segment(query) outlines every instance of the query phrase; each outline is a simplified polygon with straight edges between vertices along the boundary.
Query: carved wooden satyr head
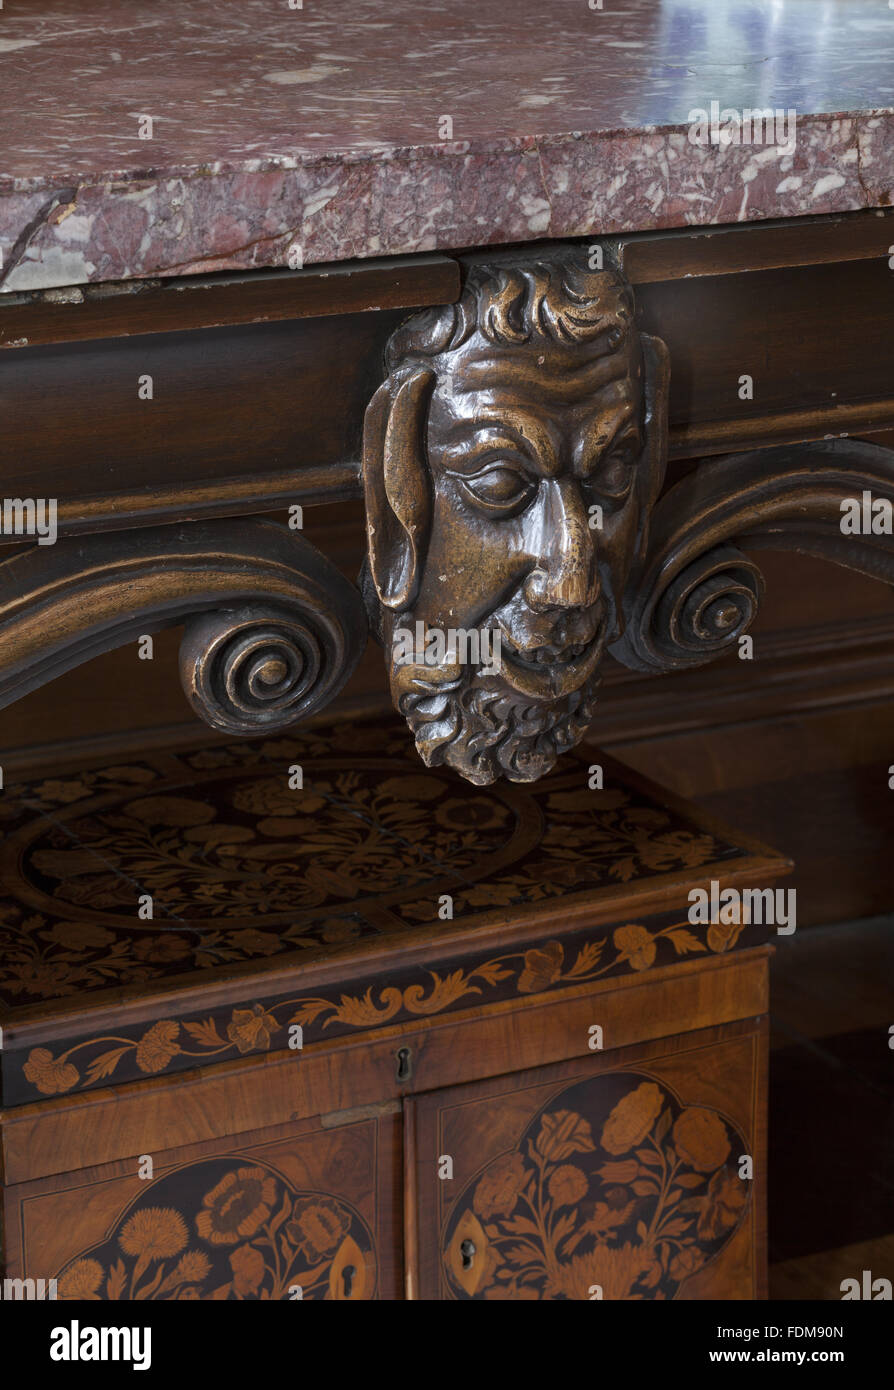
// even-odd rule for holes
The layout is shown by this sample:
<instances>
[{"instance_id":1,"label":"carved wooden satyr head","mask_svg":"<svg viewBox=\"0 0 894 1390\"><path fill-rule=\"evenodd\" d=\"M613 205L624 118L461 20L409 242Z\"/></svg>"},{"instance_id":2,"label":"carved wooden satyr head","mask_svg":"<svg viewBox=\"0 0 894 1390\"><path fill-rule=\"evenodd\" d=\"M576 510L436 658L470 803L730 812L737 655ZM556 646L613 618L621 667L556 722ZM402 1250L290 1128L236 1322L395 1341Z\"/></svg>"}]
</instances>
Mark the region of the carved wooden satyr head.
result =
<instances>
[{"instance_id":1,"label":"carved wooden satyr head","mask_svg":"<svg viewBox=\"0 0 894 1390\"><path fill-rule=\"evenodd\" d=\"M362 582L372 622L385 648L392 694L427 765L448 764L473 783L535 780L551 768L558 755L579 741L593 716L599 663L605 647L621 635L623 590L643 549L648 515L662 482L665 456L666 351L661 343L636 333L630 291L617 273L588 269L584 251L542 260L495 258L469 263L460 302L414 315L393 334L387 347L387 377L371 401L365 417L363 463L369 550Z\"/></svg>"}]
</instances>

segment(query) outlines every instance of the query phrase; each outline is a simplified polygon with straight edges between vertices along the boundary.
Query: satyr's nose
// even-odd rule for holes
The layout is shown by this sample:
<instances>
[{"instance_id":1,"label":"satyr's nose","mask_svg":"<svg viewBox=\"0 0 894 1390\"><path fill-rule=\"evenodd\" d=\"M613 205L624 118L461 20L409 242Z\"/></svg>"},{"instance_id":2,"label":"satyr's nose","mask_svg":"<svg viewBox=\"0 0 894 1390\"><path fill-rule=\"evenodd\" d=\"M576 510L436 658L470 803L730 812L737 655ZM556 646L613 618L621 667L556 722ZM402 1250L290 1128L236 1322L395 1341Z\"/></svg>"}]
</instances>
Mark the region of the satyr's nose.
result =
<instances>
[{"instance_id":1,"label":"satyr's nose","mask_svg":"<svg viewBox=\"0 0 894 1390\"><path fill-rule=\"evenodd\" d=\"M524 592L530 606L536 610L551 608L586 608L597 601L599 586L596 558L595 533L589 526L589 515L578 485L573 479L552 480L543 487L546 497L540 516L540 533L536 550L537 564L526 580Z\"/></svg>"}]
</instances>

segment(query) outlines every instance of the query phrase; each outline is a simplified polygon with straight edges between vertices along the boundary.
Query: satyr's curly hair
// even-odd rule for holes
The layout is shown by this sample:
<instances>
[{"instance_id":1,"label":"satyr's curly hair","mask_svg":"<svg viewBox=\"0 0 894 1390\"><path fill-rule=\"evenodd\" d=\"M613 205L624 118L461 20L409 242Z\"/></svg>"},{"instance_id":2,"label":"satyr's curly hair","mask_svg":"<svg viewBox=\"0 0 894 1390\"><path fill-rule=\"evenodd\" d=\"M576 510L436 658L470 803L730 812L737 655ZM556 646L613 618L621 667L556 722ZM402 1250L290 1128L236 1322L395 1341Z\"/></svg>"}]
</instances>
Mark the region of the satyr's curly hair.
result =
<instances>
[{"instance_id":1,"label":"satyr's curly hair","mask_svg":"<svg viewBox=\"0 0 894 1390\"><path fill-rule=\"evenodd\" d=\"M633 306L629 288L613 270L590 270L584 250L568 252L561 260L527 262L523 267L509 261L494 264L492 252L486 265L475 261L467 263L462 295L457 303L420 311L393 332L386 349L386 368L389 373L414 362L420 364L459 347L477 330L489 341L498 346L524 345L539 337L571 348L582 343L593 343L595 356L617 351L633 324Z\"/></svg>"}]
</instances>

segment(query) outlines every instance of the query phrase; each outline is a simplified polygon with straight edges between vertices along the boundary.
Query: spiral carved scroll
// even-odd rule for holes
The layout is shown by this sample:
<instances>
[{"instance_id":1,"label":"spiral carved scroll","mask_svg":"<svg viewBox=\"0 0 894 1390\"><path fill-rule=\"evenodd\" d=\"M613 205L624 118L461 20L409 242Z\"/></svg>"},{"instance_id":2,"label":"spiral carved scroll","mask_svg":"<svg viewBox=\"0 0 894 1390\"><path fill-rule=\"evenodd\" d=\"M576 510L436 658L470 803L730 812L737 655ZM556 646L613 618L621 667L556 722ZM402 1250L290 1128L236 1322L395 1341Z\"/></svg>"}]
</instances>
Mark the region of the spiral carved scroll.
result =
<instances>
[{"instance_id":1,"label":"spiral carved scroll","mask_svg":"<svg viewBox=\"0 0 894 1390\"><path fill-rule=\"evenodd\" d=\"M181 679L193 709L213 727L231 734L251 735L283 729L326 705L346 682L365 646L367 623L359 592L306 539L272 523L259 521L226 522L163 527L59 541L51 550L33 548L0 565L0 708L95 655L166 627L186 624L180 654Z\"/></svg>"},{"instance_id":2,"label":"spiral carved scroll","mask_svg":"<svg viewBox=\"0 0 894 1390\"><path fill-rule=\"evenodd\" d=\"M834 440L775 448L707 461L664 494L653 511L647 554L625 593L625 635L610 648L614 657L632 669L659 672L702 665L733 649L756 615L764 592L760 569L742 550L788 549L822 558L894 584L894 537L886 534L842 534L842 501L863 496L894 502L894 451L860 441Z\"/></svg>"},{"instance_id":3,"label":"spiral carved scroll","mask_svg":"<svg viewBox=\"0 0 894 1390\"><path fill-rule=\"evenodd\" d=\"M345 659L331 659L341 646L339 630L325 615L296 615L253 607L205 615L190 622L180 648L181 680L190 703L210 726L231 733L282 728L327 703L340 682Z\"/></svg>"},{"instance_id":4,"label":"spiral carved scroll","mask_svg":"<svg viewBox=\"0 0 894 1390\"><path fill-rule=\"evenodd\" d=\"M764 587L760 570L733 546L717 546L682 570L665 589L656 588L650 593L651 613L642 617L638 630L643 650L647 648L656 666L675 665L682 659L700 663L720 654L748 629L759 607Z\"/></svg>"}]
</instances>

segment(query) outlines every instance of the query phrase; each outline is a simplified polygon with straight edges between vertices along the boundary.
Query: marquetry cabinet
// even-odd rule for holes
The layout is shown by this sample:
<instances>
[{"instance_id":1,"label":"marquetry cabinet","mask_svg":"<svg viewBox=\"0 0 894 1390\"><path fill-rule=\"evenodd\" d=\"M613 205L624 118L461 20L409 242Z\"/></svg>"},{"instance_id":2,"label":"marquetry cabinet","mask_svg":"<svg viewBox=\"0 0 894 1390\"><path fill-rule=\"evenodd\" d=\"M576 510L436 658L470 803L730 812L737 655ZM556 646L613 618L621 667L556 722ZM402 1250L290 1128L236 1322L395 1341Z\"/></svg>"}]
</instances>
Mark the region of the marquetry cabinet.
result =
<instances>
[{"instance_id":1,"label":"marquetry cabinet","mask_svg":"<svg viewBox=\"0 0 894 1390\"><path fill-rule=\"evenodd\" d=\"M6 893L1 905L3 1248L6 1278L56 1280L61 1299L751 1299L764 1294L767 930L755 923L690 922L692 887L770 887L787 865L590 748L565 757L542 782L474 789L450 773L420 770L400 724L312 727L295 738L149 755L113 766L94 763L10 788L4 801ZM127 896L141 887L155 897L155 917L142 921ZM287 770L299 760L305 772L299 799L287 791ZM589 789L594 759L603 766L603 789Z\"/></svg>"}]
</instances>

